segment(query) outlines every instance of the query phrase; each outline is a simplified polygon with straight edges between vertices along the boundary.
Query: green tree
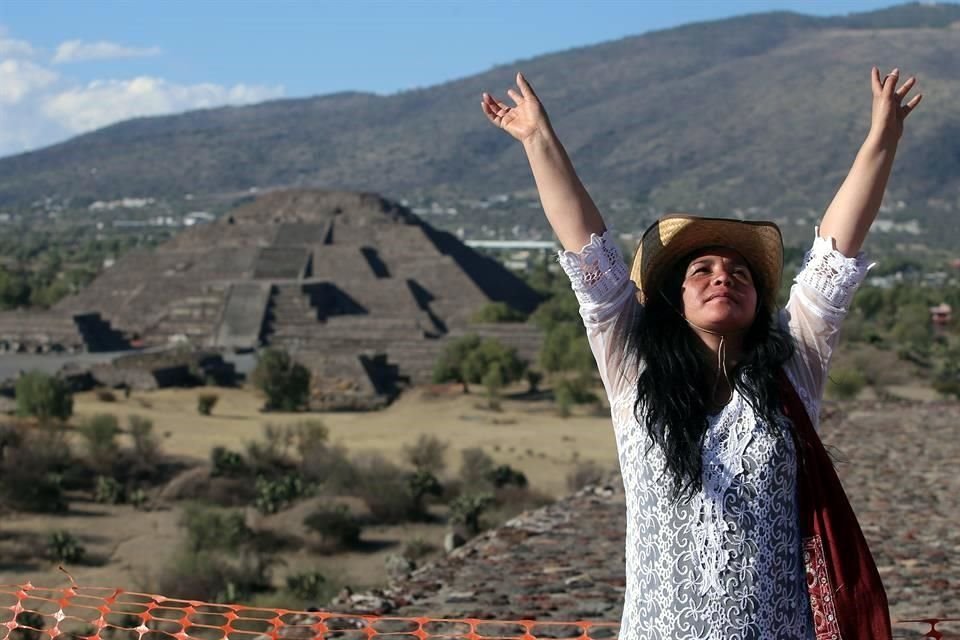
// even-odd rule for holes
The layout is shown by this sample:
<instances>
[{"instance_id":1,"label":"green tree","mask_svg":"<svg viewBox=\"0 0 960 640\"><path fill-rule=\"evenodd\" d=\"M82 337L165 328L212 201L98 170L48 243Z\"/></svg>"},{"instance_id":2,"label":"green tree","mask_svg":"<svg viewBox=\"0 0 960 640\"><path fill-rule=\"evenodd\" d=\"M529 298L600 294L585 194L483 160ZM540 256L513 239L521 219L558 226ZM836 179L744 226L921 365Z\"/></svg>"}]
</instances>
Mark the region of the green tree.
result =
<instances>
[{"instance_id":1,"label":"green tree","mask_svg":"<svg viewBox=\"0 0 960 640\"><path fill-rule=\"evenodd\" d=\"M494 365L499 366L502 384L507 384L521 378L526 368L525 364L518 356L515 349L506 347L498 341L493 339L482 340L480 345L468 354L462 365L462 372L465 379L470 383L480 384Z\"/></svg>"},{"instance_id":2,"label":"green tree","mask_svg":"<svg viewBox=\"0 0 960 640\"><path fill-rule=\"evenodd\" d=\"M464 387L464 393L469 391L468 384L481 384L494 363L499 366L504 385L521 378L526 368L526 363L519 358L515 349L506 347L496 340L492 339L483 340L474 334L469 334L449 343L435 364L433 375L433 381L438 383L452 381L460 382Z\"/></svg>"},{"instance_id":3,"label":"green tree","mask_svg":"<svg viewBox=\"0 0 960 640\"><path fill-rule=\"evenodd\" d=\"M0 266L0 308L5 309L13 309L29 305L30 299L30 288L26 279L22 273L18 272L11 272Z\"/></svg>"},{"instance_id":4,"label":"green tree","mask_svg":"<svg viewBox=\"0 0 960 640\"><path fill-rule=\"evenodd\" d=\"M469 353L476 349L482 341L476 334L467 334L448 343L435 363L432 378L434 383L453 382L460 382L463 386L464 393L468 392L468 383L462 372L462 365Z\"/></svg>"},{"instance_id":5,"label":"green tree","mask_svg":"<svg viewBox=\"0 0 960 640\"><path fill-rule=\"evenodd\" d=\"M531 320L547 333L557 325L572 324L580 324L579 304L568 284L565 291L559 291L546 301L538 306L531 316Z\"/></svg>"},{"instance_id":6,"label":"green tree","mask_svg":"<svg viewBox=\"0 0 960 640\"><path fill-rule=\"evenodd\" d=\"M32 371L26 373L18 378L15 385L15 392L17 408L17 415L35 417L43 421L53 418L65 420L72 415L73 405L73 397L66 383L61 379L39 371Z\"/></svg>"},{"instance_id":7,"label":"green tree","mask_svg":"<svg viewBox=\"0 0 960 640\"><path fill-rule=\"evenodd\" d=\"M267 397L266 409L273 410L295 411L302 408L309 400L310 380L310 372L306 367L294 361L286 351L275 349L266 349L260 355L257 365L252 374L252 381L255 387L262 391Z\"/></svg>"},{"instance_id":8,"label":"green tree","mask_svg":"<svg viewBox=\"0 0 960 640\"><path fill-rule=\"evenodd\" d=\"M913 302L898 309L895 323L892 330L894 339L902 346L915 349L925 354L930 346L932 338L932 328L928 304Z\"/></svg>"},{"instance_id":9,"label":"green tree","mask_svg":"<svg viewBox=\"0 0 960 640\"><path fill-rule=\"evenodd\" d=\"M582 373L592 373L595 368L595 361L585 334L582 325L568 323L555 326L547 332L540 353L540 364L545 371L553 373L561 371L574 371Z\"/></svg>"},{"instance_id":10,"label":"green tree","mask_svg":"<svg viewBox=\"0 0 960 640\"><path fill-rule=\"evenodd\" d=\"M501 366L499 362L493 362L482 380L486 392L489 410L500 410L500 391L504 385L503 375Z\"/></svg>"},{"instance_id":11,"label":"green tree","mask_svg":"<svg viewBox=\"0 0 960 640\"><path fill-rule=\"evenodd\" d=\"M493 302L485 305L478 310L471 318L471 322L476 323L502 323L525 322L527 315L514 309L504 302Z\"/></svg>"},{"instance_id":12,"label":"green tree","mask_svg":"<svg viewBox=\"0 0 960 640\"><path fill-rule=\"evenodd\" d=\"M872 320L882 313L886 305L886 299L883 289L867 286L859 289L852 303L852 310L859 310L867 320Z\"/></svg>"}]
</instances>

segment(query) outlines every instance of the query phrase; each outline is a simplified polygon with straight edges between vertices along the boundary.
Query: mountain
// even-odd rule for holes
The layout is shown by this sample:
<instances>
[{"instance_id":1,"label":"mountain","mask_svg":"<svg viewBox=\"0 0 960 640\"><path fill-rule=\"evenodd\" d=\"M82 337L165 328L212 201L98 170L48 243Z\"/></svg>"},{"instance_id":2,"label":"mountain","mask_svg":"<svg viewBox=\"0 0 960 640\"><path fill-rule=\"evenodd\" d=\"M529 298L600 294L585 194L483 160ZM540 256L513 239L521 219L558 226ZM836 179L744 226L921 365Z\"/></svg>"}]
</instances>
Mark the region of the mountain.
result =
<instances>
[{"instance_id":1,"label":"mountain","mask_svg":"<svg viewBox=\"0 0 960 640\"><path fill-rule=\"evenodd\" d=\"M900 67L904 76L916 74L925 99L917 113L911 116L888 192L890 202L903 201L905 211L945 222L960 199L960 4L908 4L868 13L822 18L780 11L699 23L531 58L448 83L386 96L353 92L128 120L44 149L0 159L0 208L22 207L46 195L72 199L75 205L126 196L179 197L186 193L207 194L247 191L250 187L301 186L372 191L394 199L422 193L477 197L532 188L532 179L520 146L487 123L478 105L482 90L501 96L521 69L537 90L586 185L597 198L621 198L660 210L821 212L841 182L870 124L870 66Z\"/></svg>"}]
</instances>

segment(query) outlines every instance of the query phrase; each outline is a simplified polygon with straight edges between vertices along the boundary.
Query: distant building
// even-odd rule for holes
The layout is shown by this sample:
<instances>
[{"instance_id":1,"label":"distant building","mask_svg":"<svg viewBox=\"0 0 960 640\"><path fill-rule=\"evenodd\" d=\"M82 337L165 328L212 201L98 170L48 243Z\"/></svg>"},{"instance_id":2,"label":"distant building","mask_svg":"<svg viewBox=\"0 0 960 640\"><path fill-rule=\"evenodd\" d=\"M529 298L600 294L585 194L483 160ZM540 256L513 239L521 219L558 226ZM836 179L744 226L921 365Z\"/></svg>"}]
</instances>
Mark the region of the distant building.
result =
<instances>
[{"instance_id":1,"label":"distant building","mask_svg":"<svg viewBox=\"0 0 960 640\"><path fill-rule=\"evenodd\" d=\"M186 214L183 218L183 226L191 226L198 224L213 222L216 218L214 214L204 211L196 211Z\"/></svg>"},{"instance_id":2,"label":"distant building","mask_svg":"<svg viewBox=\"0 0 960 640\"><path fill-rule=\"evenodd\" d=\"M942 327L947 325L951 322L952 316L952 309L950 305L942 302L940 305L934 306L929 308L931 316L931 321L935 327Z\"/></svg>"}]
</instances>

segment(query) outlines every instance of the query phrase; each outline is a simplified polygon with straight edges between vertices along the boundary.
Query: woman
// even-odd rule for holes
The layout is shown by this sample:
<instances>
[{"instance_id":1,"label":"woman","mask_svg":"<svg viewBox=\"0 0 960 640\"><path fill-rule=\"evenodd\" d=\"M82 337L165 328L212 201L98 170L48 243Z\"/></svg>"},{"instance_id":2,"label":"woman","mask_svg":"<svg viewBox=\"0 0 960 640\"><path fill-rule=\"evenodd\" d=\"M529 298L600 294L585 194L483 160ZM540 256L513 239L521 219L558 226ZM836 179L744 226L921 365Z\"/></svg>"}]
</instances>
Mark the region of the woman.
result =
<instances>
[{"instance_id":1,"label":"woman","mask_svg":"<svg viewBox=\"0 0 960 640\"><path fill-rule=\"evenodd\" d=\"M871 127L847 177L826 212L784 310L775 309L782 268L782 240L775 224L679 215L665 216L645 231L629 274L611 234L576 174L535 92L520 73L516 79L519 90L508 90L513 107L484 93L480 104L488 120L524 144L546 216L564 248L557 257L570 280L610 404L627 503L626 589L620 637L626 639L719 638L890 638L889 616L879 575L815 430L830 358L852 295L869 268L859 250L879 208L906 117L920 103L920 94L900 105L917 80L911 77L897 89L898 69L882 78L875 67L871 71L873 98Z\"/></svg>"}]
</instances>

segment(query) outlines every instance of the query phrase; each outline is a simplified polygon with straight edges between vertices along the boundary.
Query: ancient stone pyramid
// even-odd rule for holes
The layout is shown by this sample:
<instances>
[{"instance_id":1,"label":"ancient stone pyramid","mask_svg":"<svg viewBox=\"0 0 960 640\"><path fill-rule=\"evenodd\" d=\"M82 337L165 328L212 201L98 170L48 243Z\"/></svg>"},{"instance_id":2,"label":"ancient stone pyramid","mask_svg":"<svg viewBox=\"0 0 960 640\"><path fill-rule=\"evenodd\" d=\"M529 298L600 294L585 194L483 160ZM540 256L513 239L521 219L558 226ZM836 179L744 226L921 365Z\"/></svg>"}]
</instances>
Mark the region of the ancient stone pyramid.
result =
<instances>
[{"instance_id":1,"label":"ancient stone pyramid","mask_svg":"<svg viewBox=\"0 0 960 640\"><path fill-rule=\"evenodd\" d=\"M209 224L189 228L155 250L130 252L78 294L62 301L55 310L62 314L97 313L116 330L145 345L158 345L180 340L199 346L243 350L265 345L284 347L313 369L316 378L328 380L328 394L349 396L379 394L395 380L428 381L434 361L446 339L470 331L495 335L532 359L541 343L538 331L526 325L469 326L469 317L487 302L502 301L528 312L539 302L537 294L497 262L475 252L449 233L432 228L402 206L372 194L332 191L300 190L271 192Z\"/></svg>"}]
</instances>

